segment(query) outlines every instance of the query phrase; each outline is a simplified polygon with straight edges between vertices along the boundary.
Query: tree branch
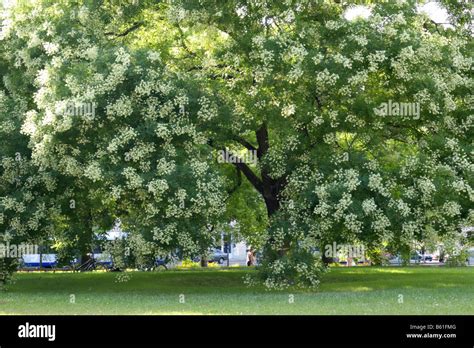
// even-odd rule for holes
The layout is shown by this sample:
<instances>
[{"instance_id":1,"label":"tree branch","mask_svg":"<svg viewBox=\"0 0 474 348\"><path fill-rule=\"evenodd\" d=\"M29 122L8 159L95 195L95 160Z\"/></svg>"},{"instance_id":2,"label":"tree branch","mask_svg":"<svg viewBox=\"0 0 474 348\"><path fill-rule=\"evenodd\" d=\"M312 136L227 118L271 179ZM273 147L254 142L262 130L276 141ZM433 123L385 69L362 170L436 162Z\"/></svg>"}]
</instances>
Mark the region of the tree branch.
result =
<instances>
[{"instance_id":1,"label":"tree branch","mask_svg":"<svg viewBox=\"0 0 474 348\"><path fill-rule=\"evenodd\" d=\"M268 132L266 123L264 122L262 125L256 132L257 141L259 145L259 147L257 150L257 158L259 159L268 152L269 147Z\"/></svg>"},{"instance_id":2,"label":"tree branch","mask_svg":"<svg viewBox=\"0 0 474 348\"><path fill-rule=\"evenodd\" d=\"M236 159L235 163L231 163L240 170L254 187L257 191L263 195L263 184L261 179L239 158L228 151L227 149L223 148L222 151L224 151L224 156L229 157L227 156L231 156Z\"/></svg>"},{"instance_id":3,"label":"tree branch","mask_svg":"<svg viewBox=\"0 0 474 348\"><path fill-rule=\"evenodd\" d=\"M248 180L254 187L259 193L263 195L263 183L261 179L238 157L231 154L226 148L222 148L223 154L225 156L233 156L238 163L232 163L237 169L245 175ZM207 143L210 146L217 149L214 143L214 139L209 139Z\"/></svg>"},{"instance_id":4,"label":"tree branch","mask_svg":"<svg viewBox=\"0 0 474 348\"><path fill-rule=\"evenodd\" d=\"M185 36L183 31L178 22L176 25L178 31L181 44L181 45L188 54L193 57L196 57L196 53L190 50L185 41Z\"/></svg>"},{"instance_id":5,"label":"tree branch","mask_svg":"<svg viewBox=\"0 0 474 348\"><path fill-rule=\"evenodd\" d=\"M123 37L127 35L131 32L136 30L141 27L144 23L143 21L139 21L141 22L136 22L129 28L122 32L117 34L113 32L106 32L105 35L110 36L114 36L115 38L119 37Z\"/></svg>"},{"instance_id":6,"label":"tree branch","mask_svg":"<svg viewBox=\"0 0 474 348\"><path fill-rule=\"evenodd\" d=\"M236 171L237 178L237 182L235 186L226 193L228 194L227 197L225 199L226 202L231 197L234 192L236 192L241 185L242 183L242 174L241 170L237 167L235 167Z\"/></svg>"},{"instance_id":7,"label":"tree branch","mask_svg":"<svg viewBox=\"0 0 474 348\"><path fill-rule=\"evenodd\" d=\"M253 151L257 151L257 149L250 143L244 139L238 136L233 136L233 139L248 149L248 150Z\"/></svg>"}]
</instances>

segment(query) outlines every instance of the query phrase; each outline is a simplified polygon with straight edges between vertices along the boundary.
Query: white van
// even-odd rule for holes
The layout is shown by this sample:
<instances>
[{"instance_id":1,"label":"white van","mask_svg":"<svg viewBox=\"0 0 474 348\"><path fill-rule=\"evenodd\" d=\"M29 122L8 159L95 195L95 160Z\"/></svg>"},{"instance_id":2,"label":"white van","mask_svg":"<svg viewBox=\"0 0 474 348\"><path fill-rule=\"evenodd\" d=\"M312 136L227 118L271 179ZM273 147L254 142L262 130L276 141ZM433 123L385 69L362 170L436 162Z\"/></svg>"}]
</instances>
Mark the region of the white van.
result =
<instances>
[{"instance_id":1,"label":"white van","mask_svg":"<svg viewBox=\"0 0 474 348\"><path fill-rule=\"evenodd\" d=\"M470 266L474 266L474 248L469 248L468 251L468 265Z\"/></svg>"},{"instance_id":2,"label":"white van","mask_svg":"<svg viewBox=\"0 0 474 348\"><path fill-rule=\"evenodd\" d=\"M47 268L53 268L57 266L57 258L56 254L42 254L41 257L41 262L40 261L40 254L23 254L21 262L24 267L39 268L41 263L41 265L42 267Z\"/></svg>"}]
</instances>

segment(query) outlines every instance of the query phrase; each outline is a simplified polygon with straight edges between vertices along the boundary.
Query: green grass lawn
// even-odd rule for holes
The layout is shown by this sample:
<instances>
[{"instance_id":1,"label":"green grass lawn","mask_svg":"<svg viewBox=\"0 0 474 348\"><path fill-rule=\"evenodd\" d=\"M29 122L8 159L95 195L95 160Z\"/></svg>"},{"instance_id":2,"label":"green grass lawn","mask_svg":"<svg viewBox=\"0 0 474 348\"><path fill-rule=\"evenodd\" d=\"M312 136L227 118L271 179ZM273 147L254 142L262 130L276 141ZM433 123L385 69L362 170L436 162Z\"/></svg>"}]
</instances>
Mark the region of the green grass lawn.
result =
<instances>
[{"instance_id":1,"label":"green grass lawn","mask_svg":"<svg viewBox=\"0 0 474 348\"><path fill-rule=\"evenodd\" d=\"M319 289L313 292L292 290L281 292L267 291L262 288L248 288L243 284L242 277L253 270L241 269L219 269L168 271L155 273L139 272L125 273L131 279L117 283L117 277L122 277L124 273L23 273L15 275L15 283L9 286L7 291L0 292L0 314L474 314L474 267L454 268L422 267L358 267L344 268L332 268L325 277ZM294 295L294 303L290 303L290 294ZM184 303L180 303L180 295L184 295ZM404 303L398 303L402 295ZM74 295L75 303L70 301Z\"/></svg>"}]
</instances>

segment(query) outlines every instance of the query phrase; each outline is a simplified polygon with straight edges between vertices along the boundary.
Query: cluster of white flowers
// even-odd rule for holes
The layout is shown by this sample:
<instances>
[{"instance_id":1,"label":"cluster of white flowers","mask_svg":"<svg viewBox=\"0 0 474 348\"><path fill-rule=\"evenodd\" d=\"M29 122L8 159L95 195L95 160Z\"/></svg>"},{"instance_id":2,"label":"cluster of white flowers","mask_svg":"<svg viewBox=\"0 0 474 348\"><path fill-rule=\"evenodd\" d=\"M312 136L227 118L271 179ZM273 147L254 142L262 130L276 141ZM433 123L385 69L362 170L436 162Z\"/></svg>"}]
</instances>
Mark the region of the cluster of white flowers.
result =
<instances>
[{"instance_id":1,"label":"cluster of white flowers","mask_svg":"<svg viewBox=\"0 0 474 348\"><path fill-rule=\"evenodd\" d=\"M343 26L343 22L341 21L330 20L326 22L326 28L330 30L337 30Z\"/></svg>"},{"instance_id":2,"label":"cluster of white flowers","mask_svg":"<svg viewBox=\"0 0 474 348\"><path fill-rule=\"evenodd\" d=\"M432 194L436 192L436 187L430 179L426 177L423 177L416 180L417 186L418 188L421 192L425 201L430 200Z\"/></svg>"},{"instance_id":3,"label":"cluster of white flowers","mask_svg":"<svg viewBox=\"0 0 474 348\"><path fill-rule=\"evenodd\" d=\"M71 156L62 156L62 160L59 167L63 170L65 174L70 175L75 177L79 177L83 175L84 171L84 170L82 166L79 162L78 160ZM36 155L38 159L42 158L42 152L38 147L34 150L36 150L35 155Z\"/></svg>"},{"instance_id":4,"label":"cluster of white flowers","mask_svg":"<svg viewBox=\"0 0 474 348\"><path fill-rule=\"evenodd\" d=\"M340 64L344 66L345 68L350 69L352 68L352 62L350 58L346 57L339 53L336 53L333 57L334 61L338 64Z\"/></svg>"},{"instance_id":5,"label":"cluster of white flowers","mask_svg":"<svg viewBox=\"0 0 474 348\"><path fill-rule=\"evenodd\" d=\"M387 228L391 225L390 220L382 213L377 213L371 225L372 229L376 232L381 234L379 235L383 235L388 232Z\"/></svg>"},{"instance_id":6,"label":"cluster of white flowers","mask_svg":"<svg viewBox=\"0 0 474 348\"><path fill-rule=\"evenodd\" d=\"M353 87L356 87L360 85L364 85L366 82L368 78L368 71L364 70L361 70L357 72L348 79L348 83Z\"/></svg>"},{"instance_id":7,"label":"cluster of white flowers","mask_svg":"<svg viewBox=\"0 0 474 348\"><path fill-rule=\"evenodd\" d=\"M350 213L345 215L344 216L344 226L350 231L356 234L359 234L363 232L363 224L362 222L358 220L357 215Z\"/></svg>"},{"instance_id":8,"label":"cluster of white flowers","mask_svg":"<svg viewBox=\"0 0 474 348\"><path fill-rule=\"evenodd\" d=\"M160 158L157 162L156 168L157 172L157 175L161 176L170 174L175 170L176 166L176 165L175 161L171 160L172 161L168 161L164 158Z\"/></svg>"},{"instance_id":9,"label":"cluster of white flowers","mask_svg":"<svg viewBox=\"0 0 474 348\"><path fill-rule=\"evenodd\" d=\"M323 60L324 59L324 55L323 54L319 52L319 53L315 55L312 59L315 65L319 65Z\"/></svg>"},{"instance_id":10,"label":"cluster of white flowers","mask_svg":"<svg viewBox=\"0 0 474 348\"><path fill-rule=\"evenodd\" d=\"M376 72L379 66L379 63L384 62L386 58L385 53L385 51L380 51L380 50L373 53L370 53L368 56L369 66L368 70L371 72Z\"/></svg>"},{"instance_id":11,"label":"cluster of white flowers","mask_svg":"<svg viewBox=\"0 0 474 348\"><path fill-rule=\"evenodd\" d=\"M295 114L296 110L296 106L293 104L288 104L290 105L286 105L283 107L281 112L282 116L286 118L291 116Z\"/></svg>"},{"instance_id":12,"label":"cluster of white flowers","mask_svg":"<svg viewBox=\"0 0 474 348\"><path fill-rule=\"evenodd\" d=\"M205 121L209 121L217 117L217 108L207 97L203 96L199 98L200 109L197 114L197 117L201 120Z\"/></svg>"},{"instance_id":13,"label":"cluster of white flowers","mask_svg":"<svg viewBox=\"0 0 474 348\"><path fill-rule=\"evenodd\" d=\"M95 182L101 180L102 178L102 171L100 165L97 161L94 161L89 164L86 167L84 171L84 176Z\"/></svg>"},{"instance_id":14,"label":"cluster of white flowers","mask_svg":"<svg viewBox=\"0 0 474 348\"><path fill-rule=\"evenodd\" d=\"M177 234L177 243L182 247L183 251L187 251L192 252L199 250L198 247L197 243L193 237L186 231L181 231L181 232Z\"/></svg>"},{"instance_id":15,"label":"cluster of white flowers","mask_svg":"<svg viewBox=\"0 0 474 348\"><path fill-rule=\"evenodd\" d=\"M59 50L60 48L58 44L57 43L49 42L45 42L44 41L43 46L47 54L50 55L56 54Z\"/></svg>"},{"instance_id":16,"label":"cluster of white flowers","mask_svg":"<svg viewBox=\"0 0 474 348\"><path fill-rule=\"evenodd\" d=\"M361 182L359 179L359 174L357 170L355 169L347 169L343 170L337 170L336 173L337 174L338 182L346 187L348 192L355 191L360 184Z\"/></svg>"},{"instance_id":17,"label":"cluster of white flowers","mask_svg":"<svg viewBox=\"0 0 474 348\"><path fill-rule=\"evenodd\" d=\"M407 221L409 222L404 222L402 225L402 237L405 241L407 244L411 243L416 232L419 231L419 226L413 221Z\"/></svg>"},{"instance_id":18,"label":"cluster of white flowers","mask_svg":"<svg viewBox=\"0 0 474 348\"><path fill-rule=\"evenodd\" d=\"M128 161L140 162L144 162L144 159L148 157L151 154L155 152L155 145L152 143L146 143L140 142L134 146L127 152L125 154L125 160Z\"/></svg>"},{"instance_id":19,"label":"cluster of white flowers","mask_svg":"<svg viewBox=\"0 0 474 348\"><path fill-rule=\"evenodd\" d=\"M156 179L149 182L147 188L148 186L148 191L155 195L156 196L160 196L166 191L170 188L166 180L162 179Z\"/></svg>"},{"instance_id":20,"label":"cluster of white flowers","mask_svg":"<svg viewBox=\"0 0 474 348\"><path fill-rule=\"evenodd\" d=\"M115 280L116 283L121 283L128 282L131 278L131 274L127 272L121 272L116 275Z\"/></svg>"},{"instance_id":21,"label":"cluster of white flowers","mask_svg":"<svg viewBox=\"0 0 474 348\"><path fill-rule=\"evenodd\" d=\"M327 68L325 68L325 69L317 74L315 78L315 82L317 87L319 91L323 91L327 90L329 86L331 86L335 85L339 78L339 75L329 72Z\"/></svg>"},{"instance_id":22,"label":"cluster of white flowers","mask_svg":"<svg viewBox=\"0 0 474 348\"><path fill-rule=\"evenodd\" d=\"M319 203L314 209L313 213L323 218L324 218L328 217L332 209L332 205L328 204L325 200L327 193L322 187L318 191L318 196L320 197L320 201ZM329 220L325 222L329 223Z\"/></svg>"},{"instance_id":23,"label":"cluster of white flowers","mask_svg":"<svg viewBox=\"0 0 474 348\"><path fill-rule=\"evenodd\" d=\"M155 87L154 81L145 81L143 80L139 82L135 88L135 94L136 92L138 96L146 97L150 96L153 91Z\"/></svg>"},{"instance_id":24,"label":"cluster of white flowers","mask_svg":"<svg viewBox=\"0 0 474 348\"><path fill-rule=\"evenodd\" d=\"M286 170L286 164L285 160L286 149L285 144L279 144L279 146L275 146L270 149L265 158L271 165L270 167L271 169L270 175L276 178L281 176L285 174Z\"/></svg>"},{"instance_id":25,"label":"cluster of white flowers","mask_svg":"<svg viewBox=\"0 0 474 348\"><path fill-rule=\"evenodd\" d=\"M366 215L370 215L376 212L377 210L377 206L374 200L374 198L369 198L371 199L366 199L362 202L362 206L363 210Z\"/></svg>"},{"instance_id":26,"label":"cluster of white flowers","mask_svg":"<svg viewBox=\"0 0 474 348\"><path fill-rule=\"evenodd\" d=\"M398 199L396 202L396 206L398 211L401 215L402 217L406 217L410 214L411 210L408 204L401 199Z\"/></svg>"},{"instance_id":27,"label":"cluster of white flowers","mask_svg":"<svg viewBox=\"0 0 474 348\"><path fill-rule=\"evenodd\" d=\"M348 38L354 41L359 45L363 47L365 47L368 43L368 41L366 37L361 35L352 35Z\"/></svg>"},{"instance_id":28,"label":"cluster of white flowers","mask_svg":"<svg viewBox=\"0 0 474 348\"><path fill-rule=\"evenodd\" d=\"M121 147L128 143L131 140L137 137L137 133L134 129L130 127L125 127L127 128L121 129L119 133L109 144L107 148L107 149L110 153L114 153L115 152Z\"/></svg>"},{"instance_id":29,"label":"cluster of white flowers","mask_svg":"<svg viewBox=\"0 0 474 348\"><path fill-rule=\"evenodd\" d=\"M153 239L157 241L159 243L165 245L169 244L172 240L177 232L177 225L174 223L169 223L171 224L167 224L164 228L159 228L157 227L153 228Z\"/></svg>"},{"instance_id":30,"label":"cluster of white flowers","mask_svg":"<svg viewBox=\"0 0 474 348\"><path fill-rule=\"evenodd\" d=\"M343 218L346 212L352 203L352 196L350 193L344 192L346 193L343 193L341 198L334 207L335 209L333 217L336 219L340 219Z\"/></svg>"},{"instance_id":31,"label":"cluster of white flowers","mask_svg":"<svg viewBox=\"0 0 474 348\"><path fill-rule=\"evenodd\" d=\"M328 133L323 136L323 138L324 142L329 145L332 145L337 143L337 137L335 133Z\"/></svg>"},{"instance_id":32,"label":"cluster of white flowers","mask_svg":"<svg viewBox=\"0 0 474 348\"><path fill-rule=\"evenodd\" d=\"M186 199L187 195L187 193L185 189L178 189L176 193L176 196L179 201L182 202Z\"/></svg>"},{"instance_id":33,"label":"cluster of white flowers","mask_svg":"<svg viewBox=\"0 0 474 348\"><path fill-rule=\"evenodd\" d=\"M167 124L162 123L158 123L155 128L155 134L158 135L156 136L165 140L170 140L171 138L171 132Z\"/></svg>"},{"instance_id":34,"label":"cluster of white flowers","mask_svg":"<svg viewBox=\"0 0 474 348\"><path fill-rule=\"evenodd\" d=\"M130 55L124 48L120 47L115 53L116 57L115 62L112 66L111 72L110 73L108 77L108 80L117 78L121 81L123 81L124 75L131 63L131 57Z\"/></svg>"},{"instance_id":35,"label":"cluster of white flowers","mask_svg":"<svg viewBox=\"0 0 474 348\"><path fill-rule=\"evenodd\" d=\"M131 115L133 111L133 108L131 99L127 97L123 96L122 96L118 99L113 103L108 105L107 104L106 111L107 117L112 120L113 120L117 117L126 117Z\"/></svg>"},{"instance_id":36,"label":"cluster of white flowers","mask_svg":"<svg viewBox=\"0 0 474 348\"><path fill-rule=\"evenodd\" d=\"M313 112L314 113L309 113L307 114L314 115L312 118L312 123L316 128L324 123L324 119L321 114L317 114Z\"/></svg>"},{"instance_id":37,"label":"cluster of white flowers","mask_svg":"<svg viewBox=\"0 0 474 348\"><path fill-rule=\"evenodd\" d=\"M451 187L458 193L460 193L467 192L471 200L474 200L474 191L463 179L459 179L457 180L456 180L451 183Z\"/></svg>"},{"instance_id":38,"label":"cluster of white flowers","mask_svg":"<svg viewBox=\"0 0 474 348\"><path fill-rule=\"evenodd\" d=\"M135 168L131 167L126 167L122 172L123 176L127 179L127 186L132 189L135 189L141 187L143 183L143 180L138 173L137 173Z\"/></svg>"},{"instance_id":39,"label":"cluster of white flowers","mask_svg":"<svg viewBox=\"0 0 474 348\"><path fill-rule=\"evenodd\" d=\"M253 72L254 77L256 82L259 83L263 82L266 77L270 75L273 70L272 65L274 61L274 53L264 47L266 39L264 35L256 35L252 40L253 52L252 50L251 56L257 63L258 66L256 68Z\"/></svg>"},{"instance_id":40,"label":"cluster of white flowers","mask_svg":"<svg viewBox=\"0 0 474 348\"><path fill-rule=\"evenodd\" d=\"M305 47L299 43L296 42L288 47L282 54L282 57L283 61L293 64L297 63L302 61L308 53Z\"/></svg>"},{"instance_id":41,"label":"cluster of white flowers","mask_svg":"<svg viewBox=\"0 0 474 348\"><path fill-rule=\"evenodd\" d=\"M112 198L118 201L120 198L122 194L123 190L120 186L113 186L110 191L110 194Z\"/></svg>"},{"instance_id":42,"label":"cluster of white flowers","mask_svg":"<svg viewBox=\"0 0 474 348\"><path fill-rule=\"evenodd\" d=\"M279 250L284 244L284 239L286 234L284 229L282 228L278 228L274 230L272 234L272 246L275 250Z\"/></svg>"},{"instance_id":43,"label":"cluster of white flowers","mask_svg":"<svg viewBox=\"0 0 474 348\"><path fill-rule=\"evenodd\" d=\"M195 158L194 157L191 161L190 165L194 175L195 175L198 177L204 175L205 172L209 169L209 165L205 162L199 160Z\"/></svg>"},{"instance_id":44,"label":"cluster of white flowers","mask_svg":"<svg viewBox=\"0 0 474 348\"><path fill-rule=\"evenodd\" d=\"M3 207L6 210L10 210L18 212L21 212L24 208L21 202L16 201L13 197L12 197L6 196L8 197L1 197L0 199L0 203Z\"/></svg>"},{"instance_id":45,"label":"cluster of white flowers","mask_svg":"<svg viewBox=\"0 0 474 348\"><path fill-rule=\"evenodd\" d=\"M82 53L84 58L89 60L92 61L96 60L98 56L99 52L99 50L97 46L89 46L91 47L87 47Z\"/></svg>"},{"instance_id":46,"label":"cluster of white flowers","mask_svg":"<svg viewBox=\"0 0 474 348\"><path fill-rule=\"evenodd\" d=\"M148 53L148 58L152 63L157 62L161 62L161 56L159 52L155 51L151 51L149 52Z\"/></svg>"},{"instance_id":47,"label":"cluster of white flowers","mask_svg":"<svg viewBox=\"0 0 474 348\"><path fill-rule=\"evenodd\" d=\"M372 191L377 192L383 196L388 197L389 197L390 194L388 188L383 184L381 175L378 173L372 173L369 175L369 179L368 186Z\"/></svg>"},{"instance_id":48,"label":"cluster of white flowers","mask_svg":"<svg viewBox=\"0 0 474 348\"><path fill-rule=\"evenodd\" d=\"M283 61L291 65L291 69L287 75L288 81L292 84L296 83L301 76L302 76L304 72L302 68L302 64L304 60L308 53L304 46L298 43L296 43L291 45L286 51L282 53L282 57Z\"/></svg>"},{"instance_id":49,"label":"cluster of white flowers","mask_svg":"<svg viewBox=\"0 0 474 348\"><path fill-rule=\"evenodd\" d=\"M337 128L339 124L338 119L338 115L339 115L338 111L334 110L330 110L327 112L327 116L330 121L331 127L336 128Z\"/></svg>"},{"instance_id":50,"label":"cluster of white flowers","mask_svg":"<svg viewBox=\"0 0 474 348\"><path fill-rule=\"evenodd\" d=\"M358 50L357 52L356 50L352 56L353 61L359 62L363 62L365 58L365 56L362 51Z\"/></svg>"},{"instance_id":51,"label":"cluster of white flowers","mask_svg":"<svg viewBox=\"0 0 474 348\"><path fill-rule=\"evenodd\" d=\"M43 86L47 85L50 79L50 77L49 73L47 69L42 69L38 71L36 81L37 82L39 86Z\"/></svg>"},{"instance_id":52,"label":"cluster of white flowers","mask_svg":"<svg viewBox=\"0 0 474 348\"><path fill-rule=\"evenodd\" d=\"M273 277L267 277L264 281L264 285L268 290L272 289L277 290L282 290L288 288L290 284L287 283L289 282L282 279L276 279ZM274 269L270 267L273 272L275 272L275 270Z\"/></svg>"},{"instance_id":53,"label":"cluster of white flowers","mask_svg":"<svg viewBox=\"0 0 474 348\"><path fill-rule=\"evenodd\" d=\"M442 209L446 215L447 215L450 217L455 217L461 214L461 207L458 202L450 201L445 203L444 204L442 208Z\"/></svg>"},{"instance_id":54,"label":"cluster of white flowers","mask_svg":"<svg viewBox=\"0 0 474 348\"><path fill-rule=\"evenodd\" d=\"M169 6L167 10L166 14L169 20L173 23L173 22L178 23L182 21L182 20L190 15L189 11L182 7L177 4L173 4L173 6Z\"/></svg>"},{"instance_id":55,"label":"cluster of white flowers","mask_svg":"<svg viewBox=\"0 0 474 348\"><path fill-rule=\"evenodd\" d=\"M303 69L301 64L294 64L296 65L292 65L292 67L290 71L289 71L287 75L287 79L291 85L297 83L298 80L304 73Z\"/></svg>"}]
</instances>

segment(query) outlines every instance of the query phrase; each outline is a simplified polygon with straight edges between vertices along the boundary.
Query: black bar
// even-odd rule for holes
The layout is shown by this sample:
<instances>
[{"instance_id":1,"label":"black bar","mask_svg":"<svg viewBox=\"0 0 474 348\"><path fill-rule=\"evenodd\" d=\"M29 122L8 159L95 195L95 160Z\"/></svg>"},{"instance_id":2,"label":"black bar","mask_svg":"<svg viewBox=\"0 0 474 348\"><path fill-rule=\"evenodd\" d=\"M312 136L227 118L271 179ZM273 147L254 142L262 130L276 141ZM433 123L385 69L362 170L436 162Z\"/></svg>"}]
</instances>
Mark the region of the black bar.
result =
<instances>
[{"instance_id":1,"label":"black bar","mask_svg":"<svg viewBox=\"0 0 474 348\"><path fill-rule=\"evenodd\" d=\"M403 345L461 347L474 347L474 316L198 316L0 316L0 348L19 346L63 346L84 345L88 346L127 345L135 347L145 343L180 345L190 345L217 346L237 344L241 346L254 345L282 344L292 346L306 344L317 346L321 344L350 346L359 345L398 346ZM19 337L20 325L26 330L26 322L31 330L31 325L55 325L55 334L54 341L44 338ZM413 334L425 337L406 337ZM439 338L434 335L452 335Z\"/></svg>"}]
</instances>

